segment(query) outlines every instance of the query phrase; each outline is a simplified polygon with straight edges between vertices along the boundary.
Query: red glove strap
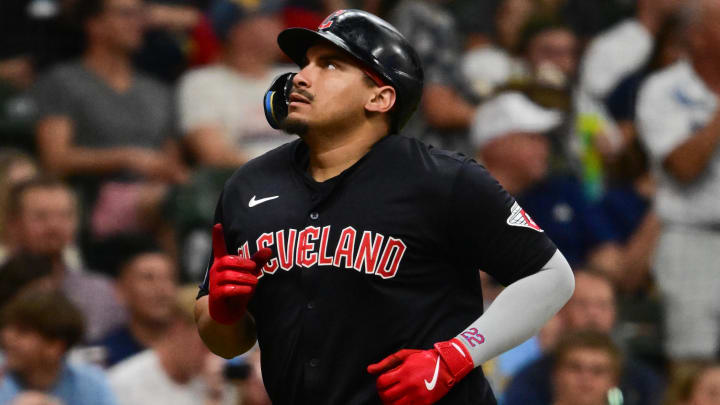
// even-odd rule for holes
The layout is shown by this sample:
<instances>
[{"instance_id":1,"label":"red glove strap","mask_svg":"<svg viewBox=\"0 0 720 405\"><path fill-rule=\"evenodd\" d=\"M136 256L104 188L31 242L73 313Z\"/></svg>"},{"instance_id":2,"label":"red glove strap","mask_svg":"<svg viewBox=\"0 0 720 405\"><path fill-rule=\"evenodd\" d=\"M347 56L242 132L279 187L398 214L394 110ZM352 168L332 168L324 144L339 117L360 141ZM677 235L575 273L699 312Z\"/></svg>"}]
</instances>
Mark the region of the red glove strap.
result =
<instances>
[{"instance_id":1,"label":"red glove strap","mask_svg":"<svg viewBox=\"0 0 720 405\"><path fill-rule=\"evenodd\" d=\"M453 380L449 382L449 386L452 386L463 378L474 369L474 364L471 355L465 346L457 339L454 338L448 341L439 342L434 345L440 356L447 366L449 371L453 375Z\"/></svg>"}]
</instances>

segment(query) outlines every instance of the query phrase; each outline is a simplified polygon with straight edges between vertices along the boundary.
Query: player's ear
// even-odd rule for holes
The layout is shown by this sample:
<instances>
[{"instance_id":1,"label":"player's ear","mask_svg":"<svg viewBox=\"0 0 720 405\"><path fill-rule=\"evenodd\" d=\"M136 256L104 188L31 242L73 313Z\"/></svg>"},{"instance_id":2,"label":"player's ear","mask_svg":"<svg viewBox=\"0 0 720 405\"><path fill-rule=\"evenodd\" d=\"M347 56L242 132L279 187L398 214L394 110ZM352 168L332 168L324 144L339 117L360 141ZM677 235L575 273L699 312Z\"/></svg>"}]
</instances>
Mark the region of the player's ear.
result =
<instances>
[{"instance_id":1,"label":"player's ear","mask_svg":"<svg viewBox=\"0 0 720 405\"><path fill-rule=\"evenodd\" d=\"M396 99L396 94L395 89L391 86L385 85L387 86L377 87L373 88L370 97L365 106L366 111L382 113L389 111L394 106Z\"/></svg>"}]
</instances>

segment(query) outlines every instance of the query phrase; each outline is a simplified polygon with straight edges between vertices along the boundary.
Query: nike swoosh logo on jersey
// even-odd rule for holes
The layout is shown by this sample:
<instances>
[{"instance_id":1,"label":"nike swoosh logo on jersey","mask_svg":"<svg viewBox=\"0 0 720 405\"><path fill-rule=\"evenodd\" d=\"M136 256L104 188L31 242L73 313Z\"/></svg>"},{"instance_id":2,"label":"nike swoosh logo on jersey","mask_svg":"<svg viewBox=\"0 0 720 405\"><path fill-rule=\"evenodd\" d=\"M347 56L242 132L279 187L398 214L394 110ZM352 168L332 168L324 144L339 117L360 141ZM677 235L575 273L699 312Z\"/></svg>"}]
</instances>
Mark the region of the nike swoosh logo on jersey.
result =
<instances>
[{"instance_id":1,"label":"nike swoosh logo on jersey","mask_svg":"<svg viewBox=\"0 0 720 405\"><path fill-rule=\"evenodd\" d=\"M267 201L275 199L280 197L277 195L273 196L259 199L256 200L256 196L254 194L247 205L251 208L254 207Z\"/></svg>"},{"instance_id":2,"label":"nike swoosh logo on jersey","mask_svg":"<svg viewBox=\"0 0 720 405\"><path fill-rule=\"evenodd\" d=\"M435 369L434 374L431 381L424 380L425 385L428 391L432 391L434 388L436 384L438 376L439 370L440 357L438 357L437 360Z\"/></svg>"}]
</instances>

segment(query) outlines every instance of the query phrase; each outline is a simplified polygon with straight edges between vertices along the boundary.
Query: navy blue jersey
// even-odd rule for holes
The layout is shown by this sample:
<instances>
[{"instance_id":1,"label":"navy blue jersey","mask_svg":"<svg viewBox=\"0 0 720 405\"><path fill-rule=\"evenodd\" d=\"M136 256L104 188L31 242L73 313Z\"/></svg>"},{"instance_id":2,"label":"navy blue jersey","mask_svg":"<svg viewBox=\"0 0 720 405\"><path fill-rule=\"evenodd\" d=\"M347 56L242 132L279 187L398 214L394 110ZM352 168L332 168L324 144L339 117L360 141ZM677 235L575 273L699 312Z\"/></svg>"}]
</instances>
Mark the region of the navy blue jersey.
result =
<instances>
[{"instance_id":1,"label":"navy blue jersey","mask_svg":"<svg viewBox=\"0 0 720 405\"><path fill-rule=\"evenodd\" d=\"M289 143L245 164L227 181L216 212L216 220L223 225L229 252L237 252L247 257L262 247L270 247L276 255L264 268L248 308L256 322L264 382L273 404L380 404L374 377L367 373L366 367L403 348L430 349L435 342L451 339L481 315L483 306L478 270L483 269L505 285L539 270L557 249L508 193L477 163L460 155L432 148L415 139L392 134L379 141L362 159L335 178L319 184L307 173L308 151L302 140ZM475 369L439 402L446 404L492 404L496 403L480 368ZM200 293L207 294L207 276Z\"/></svg>"},{"instance_id":2,"label":"navy blue jersey","mask_svg":"<svg viewBox=\"0 0 720 405\"><path fill-rule=\"evenodd\" d=\"M517 195L518 201L531 212L537 224L542 227L557 245L572 267L585 265L590 252L601 244L617 240L615 232L612 226L612 222L602 207L587 198L580 183L575 178L568 176L555 176L546 179L525 192Z\"/></svg>"}]
</instances>

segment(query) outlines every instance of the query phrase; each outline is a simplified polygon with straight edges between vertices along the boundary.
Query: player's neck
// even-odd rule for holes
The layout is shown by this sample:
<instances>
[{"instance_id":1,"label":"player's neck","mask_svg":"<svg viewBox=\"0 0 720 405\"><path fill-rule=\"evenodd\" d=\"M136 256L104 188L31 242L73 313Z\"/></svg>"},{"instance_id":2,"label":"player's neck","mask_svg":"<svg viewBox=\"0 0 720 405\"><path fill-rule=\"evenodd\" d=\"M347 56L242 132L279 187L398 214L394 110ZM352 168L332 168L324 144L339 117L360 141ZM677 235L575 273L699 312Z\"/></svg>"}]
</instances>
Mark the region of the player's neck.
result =
<instances>
[{"instance_id":1,"label":"player's neck","mask_svg":"<svg viewBox=\"0 0 720 405\"><path fill-rule=\"evenodd\" d=\"M373 145L383 137L386 133L375 130L369 130L367 126L362 126L353 131L347 131L338 136L338 132L332 133L311 133L303 137L309 147L310 157L308 171L315 181L321 182L325 181L338 175L353 165L371 150Z\"/></svg>"}]
</instances>

